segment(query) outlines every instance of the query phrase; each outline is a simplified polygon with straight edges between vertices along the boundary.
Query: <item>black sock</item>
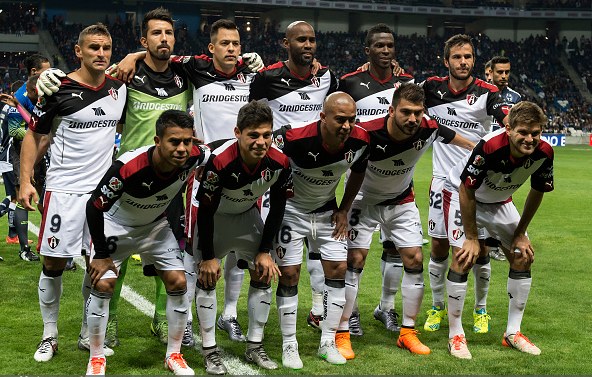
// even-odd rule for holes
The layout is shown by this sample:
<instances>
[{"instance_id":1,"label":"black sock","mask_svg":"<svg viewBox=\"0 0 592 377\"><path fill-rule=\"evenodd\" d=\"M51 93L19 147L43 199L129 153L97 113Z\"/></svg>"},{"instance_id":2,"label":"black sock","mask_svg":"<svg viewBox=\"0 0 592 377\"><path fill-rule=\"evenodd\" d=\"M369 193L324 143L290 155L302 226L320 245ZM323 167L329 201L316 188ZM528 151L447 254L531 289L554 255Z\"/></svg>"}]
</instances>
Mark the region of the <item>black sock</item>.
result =
<instances>
[{"instance_id":1,"label":"black sock","mask_svg":"<svg viewBox=\"0 0 592 377\"><path fill-rule=\"evenodd\" d=\"M28 212L18 203L15 212L15 225L19 240L21 250L24 250L24 247L28 245Z\"/></svg>"}]
</instances>

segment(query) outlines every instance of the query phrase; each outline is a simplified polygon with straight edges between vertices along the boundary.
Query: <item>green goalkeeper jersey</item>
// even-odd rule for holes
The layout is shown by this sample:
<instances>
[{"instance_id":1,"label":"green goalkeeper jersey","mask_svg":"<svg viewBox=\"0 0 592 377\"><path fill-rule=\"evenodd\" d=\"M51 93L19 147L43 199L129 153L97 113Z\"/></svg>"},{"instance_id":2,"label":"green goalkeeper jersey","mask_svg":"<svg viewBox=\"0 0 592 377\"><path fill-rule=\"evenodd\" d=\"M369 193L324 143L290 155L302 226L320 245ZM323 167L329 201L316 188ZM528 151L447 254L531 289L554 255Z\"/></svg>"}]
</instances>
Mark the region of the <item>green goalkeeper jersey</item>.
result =
<instances>
[{"instance_id":1,"label":"green goalkeeper jersey","mask_svg":"<svg viewBox=\"0 0 592 377\"><path fill-rule=\"evenodd\" d=\"M128 98L124 117L121 121L123 128L119 152L118 156L130 150L153 144L156 133L155 126L156 121L162 112L170 109L186 111L188 101L192 99L192 91L185 74L181 71L177 71L169 67L163 72L155 72L143 61L139 61L136 65L136 72L131 82L127 87Z\"/></svg>"}]
</instances>

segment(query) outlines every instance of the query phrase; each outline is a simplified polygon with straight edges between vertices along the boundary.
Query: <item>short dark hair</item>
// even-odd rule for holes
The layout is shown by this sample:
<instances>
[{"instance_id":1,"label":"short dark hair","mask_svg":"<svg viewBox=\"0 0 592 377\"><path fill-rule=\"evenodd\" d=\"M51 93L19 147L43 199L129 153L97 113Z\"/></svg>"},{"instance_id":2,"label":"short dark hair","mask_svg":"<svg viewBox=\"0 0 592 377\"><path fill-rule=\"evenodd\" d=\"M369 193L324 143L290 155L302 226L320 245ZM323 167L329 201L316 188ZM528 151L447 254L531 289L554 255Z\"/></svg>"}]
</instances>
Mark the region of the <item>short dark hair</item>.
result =
<instances>
[{"instance_id":1,"label":"short dark hair","mask_svg":"<svg viewBox=\"0 0 592 377\"><path fill-rule=\"evenodd\" d=\"M260 101L253 100L241 107L238 114L237 121L237 127L241 132L245 129L249 127L258 126L265 123L269 123L273 125L273 115L271 109L267 103Z\"/></svg>"},{"instance_id":2,"label":"short dark hair","mask_svg":"<svg viewBox=\"0 0 592 377\"><path fill-rule=\"evenodd\" d=\"M31 75L32 70L35 69L38 71L42 68L42 64L45 63L49 62L49 60L43 56L39 54L34 54L29 56L25 59L25 63L27 71L27 76Z\"/></svg>"},{"instance_id":3,"label":"short dark hair","mask_svg":"<svg viewBox=\"0 0 592 377\"><path fill-rule=\"evenodd\" d=\"M210 40L212 41L217 37L218 31L221 27L223 29L234 30L238 30L237 25L232 21L225 19L221 19L214 22L211 27L210 36Z\"/></svg>"},{"instance_id":4,"label":"short dark hair","mask_svg":"<svg viewBox=\"0 0 592 377\"><path fill-rule=\"evenodd\" d=\"M16 80L16 81L12 83L11 88L11 92L14 93L20 89L25 83L24 81L20 80Z\"/></svg>"},{"instance_id":5,"label":"short dark hair","mask_svg":"<svg viewBox=\"0 0 592 377\"><path fill-rule=\"evenodd\" d=\"M27 83L27 85L31 85L36 86L36 84L38 80L40 75L38 74L37 74L28 78Z\"/></svg>"},{"instance_id":6,"label":"short dark hair","mask_svg":"<svg viewBox=\"0 0 592 377\"><path fill-rule=\"evenodd\" d=\"M492 60L489 60L489 61L485 63L484 69L486 70L492 67Z\"/></svg>"},{"instance_id":7,"label":"short dark hair","mask_svg":"<svg viewBox=\"0 0 592 377\"><path fill-rule=\"evenodd\" d=\"M448 39L445 43L444 54L444 60L449 60L451 48L455 46L461 46L465 44L469 44L471 46L473 57L475 57L475 49L470 36L463 34L458 34Z\"/></svg>"},{"instance_id":8,"label":"short dark hair","mask_svg":"<svg viewBox=\"0 0 592 377\"><path fill-rule=\"evenodd\" d=\"M494 70L496 64L505 64L510 63L510 59L508 57L502 56L496 56L490 60L491 64L491 69Z\"/></svg>"},{"instance_id":9,"label":"short dark hair","mask_svg":"<svg viewBox=\"0 0 592 377\"><path fill-rule=\"evenodd\" d=\"M375 34L384 33L390 33L392 36L392 32L388 25L384 23L380 23L370 28L370 29L367 34L366 37L365 41L366 47L370 47L372 42L372 40Z\"/></svg>"},{"instance_id":10,"label":"short dark hair","mask_svg":"<svg viewBox=\"0 0 592 377\"><path fill-rule=\"evenodd\" d=\"M404 83L394 92L391 104L395 109L403 99L415 104L421 103L422 105L425 101L425 93L424 89L420 86L416 84L412 83Z\"/></svg>"},{"instance_id":11,"label":"short dark hair","mask_svg":"<svg viewBox=\"0 0 592 377\"><path fill-rule=\"evenodd\" d=\"M146 13L142 21L141 26L141 36L145 38L147 37L148 27L148 22L151 20L161 20L170 23L174 30L174 21L172 17L172 13L167 9L166 9L161 6L157 8Z\"/></svg>"},{"instance_id":12,"label":"short dark hair","mask_svg":"<svg viewBox=\"0 0 592 377\"><path fill-rule=\"evenodd\" d=\"M508 121L511 129L513 129L519 124L540 124L542 128L546 124L548 119L541 108L534 103L527 101L522 101L512 107L508 115Z\"/></svg>"},{"instance_id":13,"label":"short dark hair","mask_svg":"<svg viewBox=\"0 0 592 377\"><path fill-rule=\"evenodd\" d=\"M163 137L166 129L173 127L179 127L185 129L193 129L194 122L192 117L184 111L176 110L166 110L160 115L156 121L155 128L156 126L156 134L159 138Z\"/></svg>"},{"instance_id":14,"label":"short dark hair","mask_svg":"<svg viewBox=\"0 0 592 377\"><path fill-rule=\"evenodd\" d=\"M107 38L112 38L106 26L103 24L99 22L99 23L87 27L80 32L78 39L78 45L82 47L82 44L85 38L90 35L101 35L109 37Z\"/></svg>"}]
</instances>

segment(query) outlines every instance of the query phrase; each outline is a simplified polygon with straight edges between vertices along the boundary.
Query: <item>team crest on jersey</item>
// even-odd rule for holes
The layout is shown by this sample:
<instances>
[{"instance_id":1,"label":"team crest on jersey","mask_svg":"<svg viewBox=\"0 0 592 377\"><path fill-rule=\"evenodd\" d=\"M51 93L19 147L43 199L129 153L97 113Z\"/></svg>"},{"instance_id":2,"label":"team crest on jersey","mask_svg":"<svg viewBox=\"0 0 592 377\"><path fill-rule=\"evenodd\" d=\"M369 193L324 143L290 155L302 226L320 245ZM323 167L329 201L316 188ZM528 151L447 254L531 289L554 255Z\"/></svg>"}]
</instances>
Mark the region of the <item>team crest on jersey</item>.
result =
<instances>
[{"instance_id":1,"label":"team crest on jersey","mask_svg":"<svg viewBox=\"0 0 592 377\"><path fill-rule=\"evenodd\" d=\"M531 158L527 158L523 165L524 168L527 169L531 167L533 163L533 160Z\"/></svg>"},{"instance_id":2,"label":"team crest on jersey","mask_svg":"<svg viewBox=\"0 0 592 377\"><path fill-rule=\"evenodd\" d=\"M206 181L212 183L216 183L219 181L219 177L216 173L212 171L208 171L206 174Z\"/></svg>"},{"instance_id":3,"label":"team crest on jersey","mask_svg":"<svg viewBox=\"0 0 592 377\"><path fill-rule=\"evenodd\" d=\"M267 168L261 172L261 177L267 182L268 182L272 179L273 175L272 171L268 168Z\"/></svg>"},{"instance_id":4,"label":"team crest on jersey","mask_svg":"<svg viewBox=\"0 0 592 377\"><path fill-rule=\"evenodd\" d=\"M244 84L245 82L246 84L246 79L243 73L239 73L237 76L237 80Z\"/></svg>"},{"instance_id":5,"label":"team crest on jersey","mask_svg":"<svg viewBox=\"0 0 592 377\"><path fill-rule=\"evenodd\" d=\"M283 135L279 134L275 139L275 143L278 148L283 149L284 145Z\"/></svg>"},{"instance_id":6,"label":"team crest on jersey","mask_svg":"<svg viewBox=\"0 0 592 377\"><path fill-rule=\"evenodd\" d=\"M455 240L459 240L464 234L464 232L459 228L454 230L453 230L452 234L452 238Z\"/></svg>"},{"instance_id":7,"label":"team crest on jersey","mask_svg":"<svg viewBox=\"0 0 592 377\"><path fill-rule=\"evenodd\" d=\"M350 241L354 241L357 237L359 233L360 232L355 229L351 229L348 233L348 238Z\"/></svg>"},{"instance_id":8,"label":"team crest on jersey","mask_svg":"<svg viewBox=\"0 0 592 377\"><path fill-rule=\"evenodd\" d=\"M396 90L400 88L401 84L402 83L398 82L394 84L394 89Z\"/></svg>"},{"instance_id":9,"label":"team crest on jersey","mask_svg":"<svg viewBox=\"0 0 592 377\"><path fill-rule=\"evenodd\" d=\"M282 247L283 246L278 246L276 249L276 253L278 257L278 258L283 259L286 253L286 248Z\"/></svg>"},{"instance_id":10,"label":"team crest on jersey","mask_svg":"<svg viewBox=\"0 0 592 377\"><path fill-rule=\"evenodd\" d=\"M39 96L36 106L39 108L41 108L46 105L46 100L45 96Z\"/></svg>"},{"instance_id":11,"label":"team crest on jersey","mask_svg":"<svg viewBox=\"0 0 592 377\"><path fill-rule=\"evenodd\" d=\"M316 86L318 88L320 85L320 80L315 76L314 75L311 79L312 84Z\"/></svg>"},{"instance_id":12,"label":"team crest on jersey","mask_svg":"<svg viewBox=\"0 0 592 377\"><path fill-rule=\"evenodd\" d=\"M478 97L474 94L468 94L467 97L467 101L469 105L472 105L477 101Z\"/></svg>"},{"instance_id":13,"label":"team crest on jersey","mask_svg":"<svg viewBox=\"0 0 592 377\"><path fill-rule=\"evenodd\" d=\"M182 78L177 75L175 75L174 80L176 84L179 88L182 88L183 86L183 82Z\"/></svg>"},{"instance_id":14,"label":"team crest on jersey","mask_svg":"<svg viewBox=\"0 0 592 377\"><path fill-rule=\"evenodd\" d=\"M473 165L478 166L482 166L485 162L484 158L480 155L477 155L474 160Z\"/></svg>"},{"instance_id":15,"label":"team crest on jersey","mask_svg":"<svg viewBox=\"0 0 592 377\"><path fill-rule=\"evenodd\" d=\"M354 159L354 153L351 149L347 152L346 152L344 156L347 163L352 163Z\"/></svg>"},{"instance_id":16,"label":"team crest on jersey","mask_svg":"<svg viewBox=\"0 0 592 377\"><path fill-rule=\"evenodd\" d=\"M433 231L435 229L435 225L436 225L434 221L431 218L428 223L428 227L430 231Z\"/></svg>"},{"instance_id":17,"label":"team crest on jersey","mask_svg":"<svg viewBox=\"0 0 592 377\"><path fill-rule=\"evenodd\" d=\"M181 181L185 181L189 175L189 170L184 170L179 174L179 178Z\"/></svg>"},{"instance_id":18,"label":"team crest on jersey","mask_svg":"<svg viewBox=\"0 0 592 377\"><path fill-rule=\"evenodd\" d=\"M59 245L60 241L59 239L54 236L51 237L47 239L49 247L52 249L54 249Z\"/></svg>"},{"instance_id":19,"label":"team crest on jersey","mask_svg":"<svg viewBox=\"0 0 592 377\"><path fill-rule=\"evenodd\" d=\"M182 61L183 64L188 63L190 61L191 57L192 56L183 56Z\"/></svg>"},{"instance_id":20,"label":"team crest on jersey","mask_svg":"<svg viewBox=\"0 0 592 377\"><path fill-rule=\"evenodd\" d=\"M109 186L113 191L117 191L121 189L122 187L122 182L116 177L112 177L109 182Z\"/></svg>"},{"instance_id":21,"label":"team crest on jersey","mask_svg":"<svg viewBox=\"0 0 592 377\"><path fill-rule=\"evenodd\" d=\"M108 92L109 92L109 93L115 101L116 100L118 99L118 94L117 90L112 87L111 87Z\"/></svg>"},{"instance_id":22,"label":"team crest on jersey","mask_svg":"<svg viewBox=\"0 0 592 377\"><path fill-rule=\"evenodd\" d=\"M419 151L425 146L426 142L425 140L420 140L422 139L415 141L413 144L414 148L418 151Z\"/></svg>"}]
</instances>

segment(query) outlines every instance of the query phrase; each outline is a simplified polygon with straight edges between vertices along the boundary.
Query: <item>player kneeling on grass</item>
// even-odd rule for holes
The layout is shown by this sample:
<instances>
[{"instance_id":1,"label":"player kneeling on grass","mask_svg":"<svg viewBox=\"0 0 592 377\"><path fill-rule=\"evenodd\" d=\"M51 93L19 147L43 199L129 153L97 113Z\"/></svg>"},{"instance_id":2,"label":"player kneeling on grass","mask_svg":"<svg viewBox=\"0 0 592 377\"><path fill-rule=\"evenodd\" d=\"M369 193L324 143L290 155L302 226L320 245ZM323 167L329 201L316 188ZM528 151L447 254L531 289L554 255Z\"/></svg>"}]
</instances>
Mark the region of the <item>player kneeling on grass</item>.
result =
<instances>
[{"instance_id":1,"label":"player kneeling on grass","mask_svg":"<svg viewBox=\"0 0 592 377\"><path fill-rule=\"evenodd\" d=\"M112 166L100 182L87 203L87 218L93 243L89 268L92 288L86 307L90 341L90 359L86 375L104 374L106 363L102 347L107 325L109 305L121 263L132 254L140 253L143 259L154 265L167 290L166 314L169 325L165 366L178 375L194 375L193 370L188 366L180 353L181 342L190 305L186 295L186 282L181 251L169 224L163 212L181 189L187 178L196 167L207 160L209 149L204 146L193 145L193 118L182 111L169 110L162 113L156 122L155 145L142 147L123 154Z\"/></svg>"},{"instance_id":2,"label":"player kneeling on grass","mask_svg":"<svg viewBox=\"0 0 592 377\"><path fill-rule=\"evenodd\" d=\"M196 293L196 309L199 320L206 371L211 374L223 374L228 371L221 361L215 339L217 304L215 286L221 275L220 260L233 250L238 260L248 266L251 278L248 296L248 310L249 320L245 360L266 369L277 369L278 365L268 357L262 345L264 327L268 318L272 296L270 284L272 278L277 279L279 270L269 254L273 240L279 229L284 213L287 195L292 193L291 172L288 158L275 147L271 147L273 118L270 107L263 102L251 101L239 110L235 132L236 139L224 140L213 143L211 156L204 169L204 173L196 198L199 202L193 246L193 255L198 267L199 275ZM264 225L256 205L259 198L270 189L270 211Z\"/></svg>"},{"instance_id":3,"label":"player kneeling on grass","mask_svg":"<svg viewBox=\"0 0 592 377\"><path fill-rule=\"evenodd\" d=\"M509 123L505 127L484 137L467 157L462 160L451 170L444 186L444 208L448 208L446 221L448 238L453 250L452 261L447 279L449 326L449 352L455 357L468 359L472 357L468 349L462 326L461 318L467 287L467 277L479 254L478 226L485 228L490 236L498 240L510 266L507 288L509 297L509 311L506 332L503 337L503 345L531 354L538 355L542 352L519 331L532 280L530 271L534 258L534 250L526 231L542 200L544 192L553 191L553 148L540 138L543 126L547 123L547 118L538 106L529 102L521 102L513 107L509 114ZM521 216L518 212L510 197L526 180L531 176L531 188Z\"/></svg>"}]
</instances>

